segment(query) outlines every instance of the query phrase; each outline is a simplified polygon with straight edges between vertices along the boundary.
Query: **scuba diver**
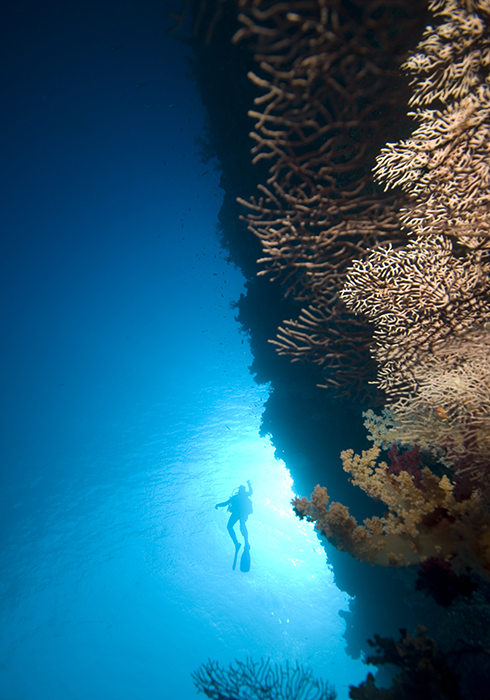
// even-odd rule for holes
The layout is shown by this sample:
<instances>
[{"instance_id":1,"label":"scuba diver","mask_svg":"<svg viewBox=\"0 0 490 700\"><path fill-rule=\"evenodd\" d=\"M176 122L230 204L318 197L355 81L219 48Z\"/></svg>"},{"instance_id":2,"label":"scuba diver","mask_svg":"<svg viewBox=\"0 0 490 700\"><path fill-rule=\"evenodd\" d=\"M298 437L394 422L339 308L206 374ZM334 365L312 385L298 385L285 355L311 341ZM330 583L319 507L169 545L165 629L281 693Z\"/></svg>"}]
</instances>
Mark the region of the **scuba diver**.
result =
<instances>
[{"instance_id":1,"label":"scuba diver","mask_svg":"<svg viewBox=\"0 0 490 700\"><path fill-rule=\"evenodd\" d=\"M250 480L247 480L248 492L243 484L238 487L238 491L231 496L227 501L216 504L215 509L227 506L231 514L227 526L228 531L235 546L235 560L233 568L234 570L238 552L241 546L237 539L234 529L235 524L240 520L240 531L244 537L245 543L244 556L246 553L249 560L249 554L250 546L248 538L248 531L246 525L247 518L253 511L253 506L250 497L253 493L253 491Z\"/></svg>"}]
</instances>

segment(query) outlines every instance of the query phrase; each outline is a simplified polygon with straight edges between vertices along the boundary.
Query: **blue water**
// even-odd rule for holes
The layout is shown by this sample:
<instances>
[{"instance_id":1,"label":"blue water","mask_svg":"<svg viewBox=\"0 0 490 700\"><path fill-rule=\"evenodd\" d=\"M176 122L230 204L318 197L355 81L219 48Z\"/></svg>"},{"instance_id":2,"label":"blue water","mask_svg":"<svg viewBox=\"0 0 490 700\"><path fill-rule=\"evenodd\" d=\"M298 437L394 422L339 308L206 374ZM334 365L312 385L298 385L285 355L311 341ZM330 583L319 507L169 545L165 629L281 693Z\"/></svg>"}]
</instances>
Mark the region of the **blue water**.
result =
<instances>
[{"instance_id":1,"label":"blue water","mask_svg":"<svg viewBox=\"0 0 490 700\"><path fill-rule=\"evenodd\" d=\"M267 387L257 387L248 370L252 357L229 304L243 291L244 278L225 260L214 233L221 200L218 172L200 162L193 139L202 132L204 118L198 96L185 76L185 47L165 35L166 9L156 2L51 2L42 5L29 1L12 4L2 27L3 102L0 133L2 154L1 259L1 517L0 699L44 700L196 698L190 673L209 658L225 663L250 656L303 662L336 685L340 698L366 675L366 666L345 656L339 609L347 609L347 597L337 590L312 527L298 521L290 511L291 480L284 464L275 460L268 440L257 435ZM254 513L249 520L252 566L248 574L232 570L233 546L226 530L227 513L213 507L249 478L254 486Z\"/></svg>"}]
</instances>

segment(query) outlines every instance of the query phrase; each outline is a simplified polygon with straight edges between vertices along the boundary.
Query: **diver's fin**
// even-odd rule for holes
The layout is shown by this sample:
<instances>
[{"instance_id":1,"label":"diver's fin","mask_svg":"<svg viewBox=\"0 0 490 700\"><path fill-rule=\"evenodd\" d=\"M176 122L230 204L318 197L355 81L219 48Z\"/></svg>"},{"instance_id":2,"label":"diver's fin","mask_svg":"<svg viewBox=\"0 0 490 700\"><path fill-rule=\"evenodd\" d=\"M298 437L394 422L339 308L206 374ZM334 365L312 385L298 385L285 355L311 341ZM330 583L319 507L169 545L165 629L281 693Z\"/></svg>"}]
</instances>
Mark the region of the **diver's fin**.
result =
<instances>
[{"instance_id":1,"label":"diver's fin","mask_svg":"<svg viewBox=\"0 0 490 700\"><path fill-rule=\"evenodd\" d=\"M233 572L236 568L236 565L237 561L238 553L241 547L241 544L239 543L238 542L235 548L235 554L232 568Z\"/></svg>"},{"instance_id":2,"label":"diver's fin","mask_svg":"<svg viewBox=\"0 0 490 700\"><path fill-rule=\"evenodd\" d=\"M245 572L249 572L251 564L250 549L249 547L246 547L243 552L241 557L240 564L240 571Z\"/></svg>"}]
</instances>

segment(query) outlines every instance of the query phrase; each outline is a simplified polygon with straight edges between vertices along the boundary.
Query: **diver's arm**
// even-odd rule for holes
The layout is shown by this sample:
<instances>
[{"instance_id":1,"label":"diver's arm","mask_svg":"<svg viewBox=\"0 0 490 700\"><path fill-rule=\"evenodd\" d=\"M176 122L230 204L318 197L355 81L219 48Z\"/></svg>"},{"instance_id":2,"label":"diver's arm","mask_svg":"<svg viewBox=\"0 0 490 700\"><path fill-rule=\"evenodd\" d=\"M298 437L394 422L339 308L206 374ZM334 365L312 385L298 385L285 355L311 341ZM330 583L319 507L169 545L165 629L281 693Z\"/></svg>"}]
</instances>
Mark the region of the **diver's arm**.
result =
<instances>
[{"instance_id":1,"label":"diver's arm","mask_svg":"<svg viewBox=\"0 0 490 700\"><path fill-rule=\"evenodd\" d=\"M222 507L229 505L231 501L231 498L224 502L216 504L215 509L219 509L217 508Z\"/></svg>"},{"instance_id":2,"label":"diver's arm","mask_svg":"<svg viewBox=\"0 0 490 700\"><path fill-rule=\"evenodd\" d=\"M247 480L248 488L248 494L250 497L253 493L253 491L250 480Z\"/></svg>"}]
</instances>

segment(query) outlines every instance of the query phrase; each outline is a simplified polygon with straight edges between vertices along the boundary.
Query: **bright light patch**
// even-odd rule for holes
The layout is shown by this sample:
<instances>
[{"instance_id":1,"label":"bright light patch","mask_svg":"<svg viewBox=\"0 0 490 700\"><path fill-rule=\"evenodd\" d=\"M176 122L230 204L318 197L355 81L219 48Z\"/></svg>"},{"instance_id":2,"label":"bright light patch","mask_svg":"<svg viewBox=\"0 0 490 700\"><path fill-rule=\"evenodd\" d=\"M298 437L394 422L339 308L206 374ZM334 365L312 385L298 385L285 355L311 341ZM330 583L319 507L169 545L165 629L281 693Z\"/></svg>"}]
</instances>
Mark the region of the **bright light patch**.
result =
<instances>
[{"instance_id":1,"label":"bright light patch","mask_svg":"<svg viewBox=\"0 0 490 700\"><path fill-rule=\"evenodd\" d=\"M365 677L365 667L345 656L343 635L345 624L337 611L348 608L348 596L337 589L325 554L312 525L297 518L292 509L292 479L284 464L276 459L269 439L258 437L263 400L268 393L248 380L238 392L236 385L222 388L220 400L202 412L189 441L179 446L179 451L185 451L185 460L175 455L180 468L171 482L176 484L173 520L165 525L183 535L177 539L179 552L169 556L167 541L162 549L162 561L178 561L177 567L170 570L164 565L162 571L168 592L169 584L193 601L193 610L204 622L212 609L210 634L215 640L206 655L226 663L238 658L268 656L279 662L298 661L307 664L317 673L338 686L339 698L347 698L347 677L352 684ZM251 481L253 492L253 512L247 523L251 548L251 570L247 573L240 572L239 560L232 571L235 549L226 527L230 515L225 508L215 510L216 504L227 500L236 488ZM168 468L162 478L168 481L161 494L169 497ZM238 540L243 543L238 522L235 529Z\"/></svg>"}]
</instances>

